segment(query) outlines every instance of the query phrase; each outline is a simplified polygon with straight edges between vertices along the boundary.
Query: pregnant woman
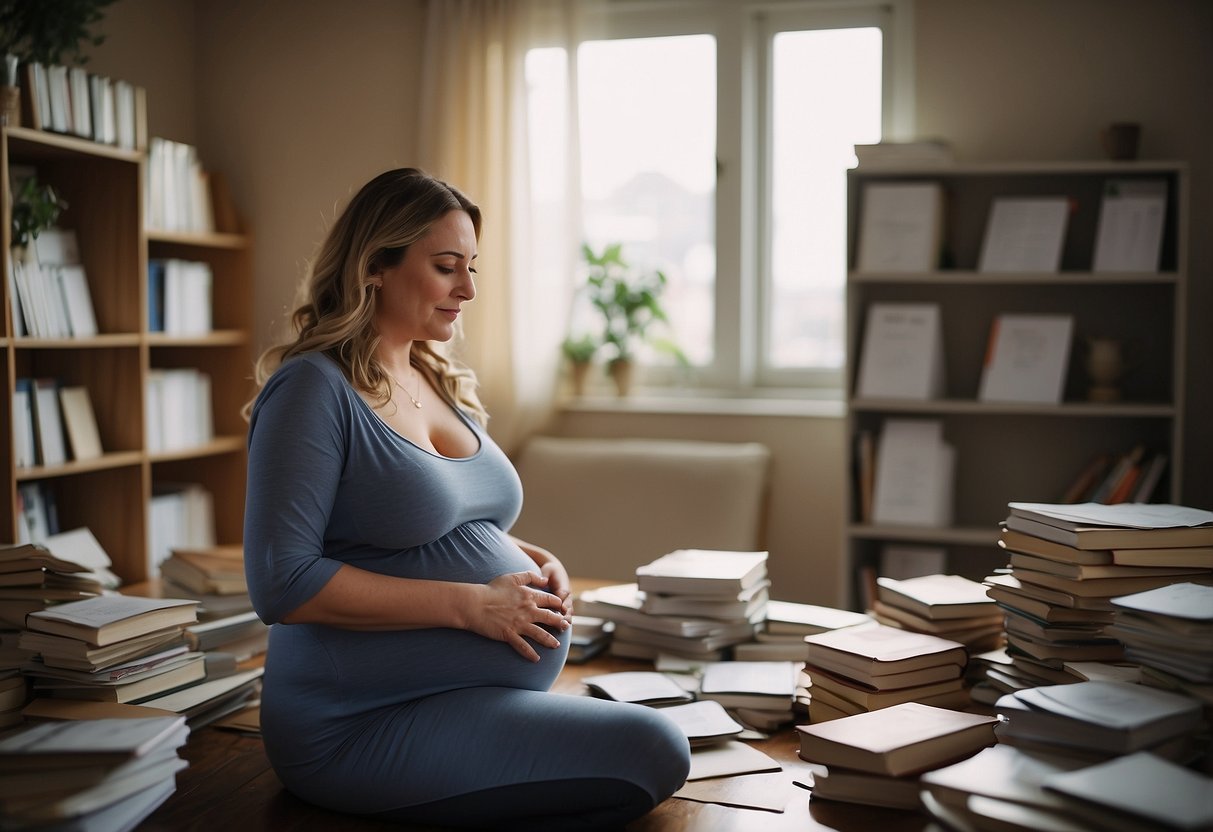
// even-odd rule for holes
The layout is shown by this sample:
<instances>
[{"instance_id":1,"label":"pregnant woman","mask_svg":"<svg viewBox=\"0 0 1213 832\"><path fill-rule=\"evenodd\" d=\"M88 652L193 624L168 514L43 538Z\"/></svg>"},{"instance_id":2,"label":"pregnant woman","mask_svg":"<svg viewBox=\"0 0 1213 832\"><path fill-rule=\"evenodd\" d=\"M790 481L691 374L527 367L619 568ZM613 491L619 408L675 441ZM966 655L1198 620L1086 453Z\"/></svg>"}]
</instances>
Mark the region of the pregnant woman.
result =
<instances>
[{"instance_id":1,"label":"pregnant woman","mask_svg":"<svg viewBox=\"0 0 1213 832\"><path fill-rule=\"evenodd\" d=\"M261 390L251 408L244 546L250 593L260 617L272 625L260 712L266 753L285 787L304 800L329 808L399 821L451 826L558 830L618 827L645 813L682 785L688 771L688 742L675 725L657 711L627 704L548 692L565 662L571 616L569 576L552 553L507 534L522 505L521 485L510 462L487 434L473 374L445 352L465 305L474 298L480 210L456 189L413 168L382 173L362 188L338 217L312 265L303 302L294 313L295 339L262 355L256 370Z\"/></svg>"}]
</instances>

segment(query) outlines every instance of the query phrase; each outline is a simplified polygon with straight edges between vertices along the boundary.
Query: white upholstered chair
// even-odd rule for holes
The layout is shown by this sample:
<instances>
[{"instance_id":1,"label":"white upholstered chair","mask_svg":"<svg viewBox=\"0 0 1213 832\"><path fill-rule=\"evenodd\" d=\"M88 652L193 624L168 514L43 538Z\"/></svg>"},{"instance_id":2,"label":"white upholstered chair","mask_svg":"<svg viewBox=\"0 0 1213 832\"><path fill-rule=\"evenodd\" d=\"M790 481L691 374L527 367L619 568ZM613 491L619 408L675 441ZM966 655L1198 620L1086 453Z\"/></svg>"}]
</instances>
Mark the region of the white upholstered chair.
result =
<instances>
[{"instance_id":1,"label":"white upholstered chair","mask_svg":"<svg viewBox=\"0 0 1213 832\"><path fill-rule=\"evenodd\" d=\"M634 581L636 567L678 548L757 550L763 548L763 526L770 453L764 444L677 440L534 437L522 448L515 461L524 489L524 507L512 534L549 549L562 559L573 578L599 578L622 582Z\"/></svg>"}]
</instances>

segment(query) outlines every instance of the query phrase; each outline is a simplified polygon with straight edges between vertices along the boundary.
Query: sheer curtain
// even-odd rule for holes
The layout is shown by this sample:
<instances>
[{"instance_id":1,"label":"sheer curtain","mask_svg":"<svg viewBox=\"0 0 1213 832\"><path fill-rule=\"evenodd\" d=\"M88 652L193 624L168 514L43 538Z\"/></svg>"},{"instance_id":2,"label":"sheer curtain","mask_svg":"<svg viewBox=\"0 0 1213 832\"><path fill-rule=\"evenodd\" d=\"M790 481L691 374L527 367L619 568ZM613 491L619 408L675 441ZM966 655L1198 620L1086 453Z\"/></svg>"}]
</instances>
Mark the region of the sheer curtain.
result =
<instances>
[{"instance_id":1,"label":"sheer curtain","mask_svg":"<svg viewBox=\"0 0 1213 832\"><path fill-rule=\"evenodd\" d=\"M465 317L459 354L478 374L481 395L491 415L490 433L508 453L551 415L561 367L559 345L566 331L572 270L576 267L577 213L568 209L541 220L532 213L526 70L527 51L534 46L565 46L571 75L576 50L570 49L577 21L576 0L429 0L427 13L419 127L420 166L458 187L481 206L484 218L478 258L477 297ZM574 155L564 160L544 160L545 189L554 188L568 207L575 196ZM575 147L575 106L565 106L570 132L565 147Z\"/></svg>"}]
</instances>

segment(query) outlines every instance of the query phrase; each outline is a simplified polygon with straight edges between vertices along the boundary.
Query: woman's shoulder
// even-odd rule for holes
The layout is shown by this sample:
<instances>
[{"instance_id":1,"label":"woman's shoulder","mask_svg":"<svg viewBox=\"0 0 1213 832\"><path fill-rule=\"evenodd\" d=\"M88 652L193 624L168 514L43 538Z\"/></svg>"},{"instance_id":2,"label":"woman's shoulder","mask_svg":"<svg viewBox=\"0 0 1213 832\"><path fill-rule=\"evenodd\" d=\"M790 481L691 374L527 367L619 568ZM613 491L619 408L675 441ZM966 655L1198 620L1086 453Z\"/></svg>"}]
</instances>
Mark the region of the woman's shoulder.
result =
<instances>
[{"instance_id":1,"label":"woman's shoulder","mask_svg":"<svg viewBox=\"0 0 1213 832\"><path fill-rule=\"evenodd\" d=\"M326 401L340 401L346 399L351 391L338 364L326 355L315 351L294 356L282 362L266 382L258 398L259 404L273 397L304 395L315 403Z\"/></svg>"}]
</instances>

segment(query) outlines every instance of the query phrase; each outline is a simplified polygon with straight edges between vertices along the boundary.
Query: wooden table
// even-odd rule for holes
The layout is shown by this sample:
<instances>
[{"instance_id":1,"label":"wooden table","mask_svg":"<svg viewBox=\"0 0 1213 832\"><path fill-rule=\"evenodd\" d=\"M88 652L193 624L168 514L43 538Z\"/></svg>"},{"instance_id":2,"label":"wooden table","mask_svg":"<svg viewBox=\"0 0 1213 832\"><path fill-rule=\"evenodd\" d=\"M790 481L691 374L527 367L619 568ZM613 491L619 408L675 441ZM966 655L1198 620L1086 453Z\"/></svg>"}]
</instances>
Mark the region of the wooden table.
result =
<instances>
[{"instance_id":1,"label":"wooden table","mask_svg":"<svg viewBox=\"0 0 1213 832\"><path fill-rule=\"evenodd\" d=\"M193 735L181 753L191 765L177 776L178 791L139 828L143 832L173 832L226 829L307 832L368 832L391 829L400 832L432 832L437 827L409 827L335 813L312 806L286 792L267 762L261 739L206 726ZM780 762L785 770L774 776L785 781L787 800L783 813L729 807L671 798L627 827L628 832L674 832L678 830L711 830L715 832L808 832L812 830L920 832L928 822L925 815L811 799L810 792L791 784L793 780L811 783L812 767L797 757L799 745L794 729L789 727L768 739L751 744ZM553 689L560 693L587 695L581 680L586 675L626 670L652 670L651 663L600 657L584 665L567 665ZM744 789L744 776L732 788Z\"/></svg>"}]
</instances>

